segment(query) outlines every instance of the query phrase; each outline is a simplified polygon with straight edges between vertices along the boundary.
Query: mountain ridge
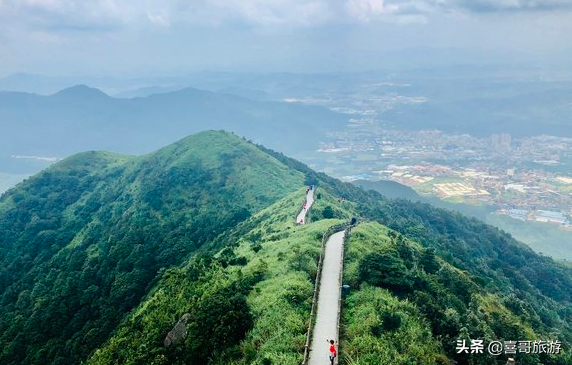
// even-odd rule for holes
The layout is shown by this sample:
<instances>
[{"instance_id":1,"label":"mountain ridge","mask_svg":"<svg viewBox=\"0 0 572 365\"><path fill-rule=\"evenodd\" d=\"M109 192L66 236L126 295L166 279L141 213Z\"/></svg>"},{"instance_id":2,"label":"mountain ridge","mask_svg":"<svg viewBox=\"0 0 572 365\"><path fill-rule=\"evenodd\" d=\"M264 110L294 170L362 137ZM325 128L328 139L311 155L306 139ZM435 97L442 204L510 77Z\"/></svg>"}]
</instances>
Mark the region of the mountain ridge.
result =
<instances>
[{"instance_id":1,"label":"mountain ridge","mask_svg":"<svg viewBox=\"0 0 572 365\"><path fill-rule=\"evenodd\" d=\"M17 338L21 323L14 317L25 312L26 323L33 323L40 319L51 324L50 328L38 328L30 331L49 339L92 335L92 345L75 340L71 349L60 342L48 343L22 339L27 344L26 349L7 348L0 357L4 363L9 359L34 362L29 354L50 351L54 360L66 358L75 359L107 336L117 321L137 302L160 268L175 265L203 244L238 222L302 184L303 176L290 173L274 159L269 158L244 140L226 133L212 131L189 137L172 146L173 150L120 161L103 153L85 153L71 157L20 184L0 198L0 242L1 260L0 284L3 339ZM21 286L28 287L28 299L35 307L12 307L19 299ZM97 295L98 301L87 301L69 294L76 291ZM65 315L59 319L53 310L59 305L66 306ZM266 175L264 180L251 178L261 170L275 173ZM211 160L203 163L200 156L208 156L207 144L212 152ZM47 302L40 300L47 295L46 289L51 293ZM216 153L218 145L225 153ZM86 266L97 269L83 271ZM63 273L78 273L69 277Z\"/></svg>"},{"instance_id":2,"label":"mountain ridge","mask_svg":"<svg viewBox=\"0 0 572 365\"><path fill-rule=\"evenodd\" d=\"M328 227L356 216L361 223L348 240L347 270L354 294L348 298L343 341L348 341L347 354L362 353L375 364L386 358L375 348L386 348L410 361L441 365L445 358L467 363L468 358L455 354L453 343L459 338L526 339L557 334L565 347L572 343L572 269L540 256L502 232L473 219L418 203L388 199L373 191L366 191L312 170L300 162L221 130L195 134L147 155L130 157L102 152L88 152L70 157L20 184L0 198L0 338L6 345L0 353L0 362L10 364L77 364L87 361L94 364L130 363L177 364L190 363L270 363L298 364L303 348L316 265L322 236ZM295 217L302 204L305 184L319 186L306 226L296 226ZM189 335L181 345L167 350L162 340L187 312ZM528 364L567 364L571 356L530 356ZM391 336L391 332L419 341L408 352ZM362 348L360 337L373 346ZM366 311L373 314L367 320L361 317Z\"/></svg>"},{"instance_id":3,"label":"mountain ridge","mask_svg":"<svg viewBox=\"0 0 572 365\"><path fill-rule=\"evenodd\" d=\"M73 97L71 98L86 97L98 97L98 98L102 97L111 98L111 97L99 89L97 88L90 87L86 85L82 84L78 84L61 90L49 96L55 98L66 98Z\"/></svg>"}]
</instances>

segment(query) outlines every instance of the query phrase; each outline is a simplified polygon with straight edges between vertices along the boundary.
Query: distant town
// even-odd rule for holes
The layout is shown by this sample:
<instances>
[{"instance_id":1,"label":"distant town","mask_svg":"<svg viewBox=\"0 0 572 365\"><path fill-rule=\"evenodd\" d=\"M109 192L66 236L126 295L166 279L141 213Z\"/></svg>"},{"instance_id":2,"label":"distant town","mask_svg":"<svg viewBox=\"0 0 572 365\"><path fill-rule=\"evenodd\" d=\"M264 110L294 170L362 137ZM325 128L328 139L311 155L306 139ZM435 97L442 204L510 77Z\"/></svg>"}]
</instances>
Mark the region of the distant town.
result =
<instances>
[{"instance_id":1,"label":"distant town","mask_svg":"<svg viewBox=\"0 0 572 365\"><path fill-rule=\"evenodd\" d=\"M486 137L477 137L465 134L446 134L438 130L404 131L383 128L374 121L366 119L352 120L347 131L332 133L330 140L322 143L314 161L316 167L347 181L360 179L375 180L392 180L411 187L422 195L435 196L450 202L494 207L495 213L506 215L518 220L552 223L572 231L572 175L572 138L562 138L545 135L531 137L515 138L508 134L496 134Z\"/></svg>"}]
</instances>

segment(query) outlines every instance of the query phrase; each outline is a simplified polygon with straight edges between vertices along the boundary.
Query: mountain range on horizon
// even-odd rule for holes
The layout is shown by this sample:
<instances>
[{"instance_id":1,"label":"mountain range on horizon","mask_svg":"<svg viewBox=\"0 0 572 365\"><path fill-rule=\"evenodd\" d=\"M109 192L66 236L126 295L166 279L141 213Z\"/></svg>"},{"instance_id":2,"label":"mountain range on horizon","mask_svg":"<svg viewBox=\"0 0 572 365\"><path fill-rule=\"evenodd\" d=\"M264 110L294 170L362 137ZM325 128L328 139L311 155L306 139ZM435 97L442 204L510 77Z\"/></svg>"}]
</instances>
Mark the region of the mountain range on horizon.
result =
<instances>
[{"instance_id":1,"label":"mountain range on horizon","mask_svg":"<svg viewBox=\"0 0 572 365\"><path fill-rule=\"evenodd\" d=\"M179 139L183 136L206 129L225 129L283 152L299 156L318 147L317 141L328 132L345 127L347 117L322 107L271 101L257 101L226 93L218 93L189 88L171 92L127 99L113 98L94 88L78 85L47 96L15 92L0 92L0 117L2 121L0 137L0 172L28 173L38 171L6 171L14 165L9 156L22 155L64 157L85 150L107 150L130 154L146 153Z\"/></svg>"},{"instance_id":2,"label":"mountain range on horizon","mask_svg":"<svg viewBox=\"0 0 572 365\"><path fill-rule=\"evenodd\" d=\"M468 134L483 137L496 133L508 133L516 137L549 134L564 137L572 137L569 117L572 85L565 72L551 74L539 67L459 66L450 68L414 69L395 72L384 71L307 74L285 73L256 74L223 72L201 72L179 77L153 77L130 80L101 78L80 79L91 85L102 85L108 93L85 86L66 87L81 78L53 78L37 75L19 74L0 79L0 90L33 90L24 86L55 82L47 95L10 91L0 91L0 173L36 173L38 167L14 162L10 155L30 155L62 158L87 149L115 151L134 154L149 152L191 133L210 128L229 130L300 159L309 151L315 151L328 133L346 130L348 119L357 118L371 119L382 128L401 130L439 129L446 133ZM337 113L352 104L353 114ZM301 102L287 103L283 100L297 100ZM379 100L370 104L367 100Z\"/></svg>"},{"instance_id":3,"label":"mountain range on horizon","mask_svg":"<svg viewBox=\"0 0 572 365\"><path fill-rule=\"evenodd\" d=\"M359 223L349 236L344 263L344 280L353 290L343 302L341 345L346 360L359 358L359 364L384 363L398 357L405 363L444 365L455 359L459 364L504 364L506 358L473 357L454 351L457 339L513 340L559 340L566 349L572 342L572 268L537 254L508 235L477 220L420 203L390 199L314 171L298 161L224 131L208 131L192 135L146 155L134 156L92 151L75 154L24 181L0 197L0 339L4 345L0 353L1 364L280 364L293 365L301 362L322 238L329 227L357 218ZM569 365L570 353L556 354L518 354L519 364ZM305 226L294 221L304 199L304 185L316 185L316 199ZM186 325L186 335L173 347L165 346L165 337L179 323Z\"/></svg>"}]
</instances>

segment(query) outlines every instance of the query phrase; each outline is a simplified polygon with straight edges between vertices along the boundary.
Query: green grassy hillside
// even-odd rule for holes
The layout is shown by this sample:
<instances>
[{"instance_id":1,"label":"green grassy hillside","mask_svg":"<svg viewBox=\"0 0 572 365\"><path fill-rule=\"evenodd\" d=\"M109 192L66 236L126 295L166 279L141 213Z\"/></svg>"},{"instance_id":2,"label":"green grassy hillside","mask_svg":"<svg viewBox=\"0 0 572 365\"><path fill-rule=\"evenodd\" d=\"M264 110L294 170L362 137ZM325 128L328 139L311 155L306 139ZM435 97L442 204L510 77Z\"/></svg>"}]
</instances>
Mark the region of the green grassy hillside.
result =
<instances>
[{"instance_id":1,"label":"green grassy hillside","mask_svg":"<svg viewBox=\"0 0 572 365\"><path fill-rule=\"evenodd\" d=\"M183 364L194 363L231 364L301 364L304 345L322 236L329 226L341 222L335 219L323 220L304 226L295 225L294 220L304 191L300 190L250 218L233 231L218 238L208 249L179 268L168 270L149 295L122 323L114 336L90 358L87 364ZM165 348L163 341L166 334L184 313L191 313L191 319L188 323L189 334L183 343L174 348ZM218 299L216 308L207 304ZM226 248L211 250L220 244ZM209 328L208 323L213 323L214 328Z\"/></svg>"},{"instance_id":2,"label":"green grassy hillside","mask_svg":"<svg viewBox=\"0 0 572 365\"><path fill-rule=\"evenodd\" d=\"M465 270L461 270L441 259L432 248L427 249L403 236L376 223L365 223L353 230L346 252L344 282L355 288L345 302L343 321L344 334L342 338L343 357L351 364L395 363L400 364L448 364L448 359L454 359L462 364L504 364L508 356L503 355L496 359L488 355L456 354L456 340L481 339L487 343L493 340L519 340L552 339L556 333L568 333L561 338L569 341L570 327L566 322L556 324L553 318L546 322L546 313L538 312L528 303L518 298L518 292L506 293L487 290L483 282L486 277L475 277ZM520 354L512 356L521 364L567 364L571 358L569 353L563 355Z\"/></svg>"},{"instance_id":3,"label":"green grassy hillside","mask_svg":"<svg viewBox=\"0 0 572 365\"><path fill-rule=\"evenodd\" d=\"M572 268L537 254L505 233L474 219L419 203L388 199L376 192L364 190L313 171L301 163L223 132L206 132L184 139L147 156L131 157L91 151L69 158L7 192L0 200L0 328L1 364L300 364L322 236L331 225L356 217L362 222L351 235L347 245L345 280L354 288L343 304L341 353L346 364L398 363L445 364L451 359L463 364L504 364L506 357L470 357L454 352L457 339L510 340L561 340L566 353L560 356L519 356L519 364L569 365L572 359L568 350L572 342ZM308 225L296 226L294 220L304 198L303 184L319 185Z\"/></svg>"},{"instance_id":4,"label":"green grassy hillside","mask_svg":"<svg viewBox=\"0 0 572 365\"><path fill-rule=\"evenodd\" d=\"M356 208L355 214L386 227L399 234L402 242L416 242L449 268L454 268L454 276L463 271L472 283L456 284L457 280L449 279L453 286L439 289L430 276L428 287L419 270L409 271L412 277L401 285L415 290L420 297L419 303L428 303L429 307L417 309L426 322L431 324L432 337L440 342L444 353L462 364L498 363L503 365L507 359L475 358L468 359L450 352L456 348L451 339L491 335L480 323L483 317L477 317L468 322L458 322L467 325L451 329L436 322L452 309L463 315L468 314L466 307L488 308L489 317L485 318L488 326L493 329L495 340L513 340L519 336L526 340L534 340L558 338L563 344L563 349L569 349L572 344L572 271L569 265L555 262L552 258L538 255L527 246L517 241L507 234L476 219L421 203L388 199L373 191L364 191L350 184L342 183L324 174L314 172L304 165L281 154L266 150L284 163L305 173L309 182L318 181L321 187L338 197L343 197ZM374 285L382 289L389 290L401 300L414 301L411 293L394 286L391 282L402 280L402 272L391 269L386 275L391 285L383 282ZM569 350L564 350L564 355L552 358L545 357L526 357L518 362L525 364L569 364L572 360ZM378 266L386 260L384 255L372 258L368 265ZM532 326L540 338L529 338L530 333L522 329ZM460 295L464 298L462 302L442 300ZM368 245L382 245L385 236L380 233L379 242L369 242ZM414 265L413 258L399 259L405 264ZM421 343L411 344L410 351L414 352ZM359 288L367 280L353 282ZM349 335L349 326L355 319L347 318ZM358 348L359 352L367 350L367 346ZM361 298L373 295L368 291Z\"/></svg>"},{"instance_id":5,"label":"green grassy hillside","mask_svg":"<svg viewBox=\"0 0 572 365\"><path fill-rule=\"evenodd\" d=\"M0 363L66 364L77 363L106 339L125 314L134 307L153 285L159 271L181 263L204 244L302 185L303 175L290 169L242 139L224 132L205 132L190 137L149 155L133 158L98 152L89 152L73 156L35 176L4 195L0 201L0 335L3 345Z\"/></svg>"}]
</instances>

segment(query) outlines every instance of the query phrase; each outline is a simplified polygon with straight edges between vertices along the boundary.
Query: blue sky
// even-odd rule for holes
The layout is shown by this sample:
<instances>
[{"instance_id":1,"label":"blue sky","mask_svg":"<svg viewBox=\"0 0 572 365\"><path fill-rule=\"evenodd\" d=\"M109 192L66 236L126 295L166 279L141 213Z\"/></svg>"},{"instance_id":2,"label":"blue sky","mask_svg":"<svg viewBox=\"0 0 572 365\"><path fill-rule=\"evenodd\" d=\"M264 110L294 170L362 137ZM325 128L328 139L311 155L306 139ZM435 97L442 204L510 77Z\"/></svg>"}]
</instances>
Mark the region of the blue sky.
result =
<instances>
[{"instance_id":1,"label":"blue sky","mask_svg":"<svg viewBox=\"0 0 572 365\"><path fill-rule=\"evenodd\" d=\"M278 0L82 0L0 0L0 76L20 71L53 75L76 74L98 76L176 74L200 70L261 71L324 71L373 69L384 68L386 62L410 61L411 49L438 50L433 56L452 63L475 62L512 62L524 60L534 63L565 62L572 58L572 0ZM415 57L424 58L423 52L415 52Z\"/></svg>"}]
</instances>

